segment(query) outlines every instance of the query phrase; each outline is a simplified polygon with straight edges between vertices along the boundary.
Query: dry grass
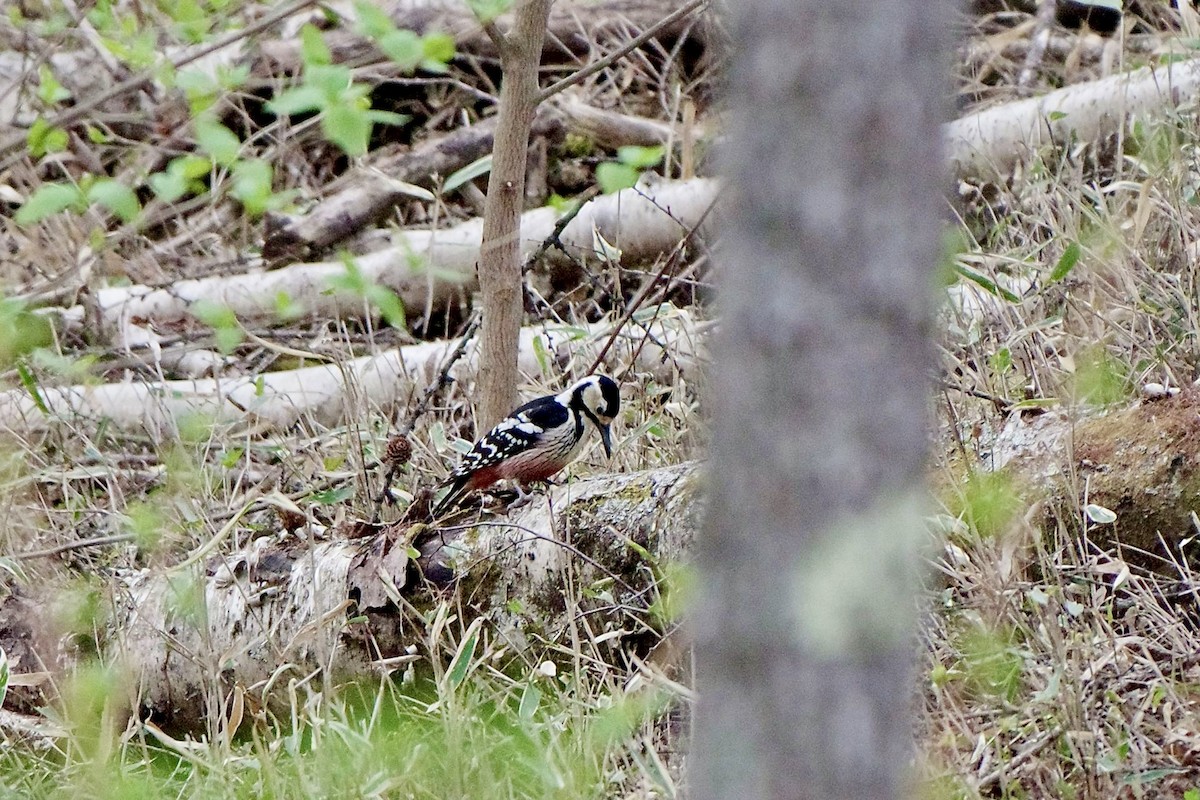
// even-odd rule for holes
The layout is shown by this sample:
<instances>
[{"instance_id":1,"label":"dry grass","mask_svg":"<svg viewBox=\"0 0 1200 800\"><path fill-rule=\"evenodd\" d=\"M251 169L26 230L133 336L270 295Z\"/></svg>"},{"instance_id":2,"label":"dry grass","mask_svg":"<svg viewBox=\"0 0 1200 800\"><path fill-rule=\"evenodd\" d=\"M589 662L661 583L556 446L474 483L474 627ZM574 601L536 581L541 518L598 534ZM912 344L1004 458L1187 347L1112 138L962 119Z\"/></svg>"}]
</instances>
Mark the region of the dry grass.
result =
<instances>
[{"instance_id":1,"label":"dry grass","mask_svg":"<svg viewBox=\"0 0 1200 800\"><path fill-rule=\"evenodd\" d=\"M1079 506L1053 511L1022 499L1010 485L963 480L964 472L987 472L991 446L1006 418L994 404L966 392L1034 406L1062 406L1081 418L1109 404L1128 405L1146 381L1184 387L1200 377L1196 333L1200 315L1196 188L1200 185L1194 108L1173 117L1139 120L1122 136L1051 152L1000 181L961 183L955 204L962 251L959 262L1019 294L1020 302L1008 302L959 281L944 312L950 334L942 342L942 367L948 389L939 400L940 440L946 457L938 468L949 513L939 518L935 584L927 619L920 763L929 797L1200 797L1199 618L1191 568L1184 560L1150 573L1095 545L1087 533L1097 527L1083 514L1086 486L1067 486ZM1149 62L1190 49L1166 4L1141 4L1131 7L1124 36L1110 41L1056 30L1061 47L1049 50L1035 85L1046 89ZM1034 28L1031 15L1005 12L975 20L964 50L963 98L988 105L1018 96L1017 82ZM1063 254L1077 246L1080 260L1060 282L1050 279Z\"/></svg>"}]
</instances>

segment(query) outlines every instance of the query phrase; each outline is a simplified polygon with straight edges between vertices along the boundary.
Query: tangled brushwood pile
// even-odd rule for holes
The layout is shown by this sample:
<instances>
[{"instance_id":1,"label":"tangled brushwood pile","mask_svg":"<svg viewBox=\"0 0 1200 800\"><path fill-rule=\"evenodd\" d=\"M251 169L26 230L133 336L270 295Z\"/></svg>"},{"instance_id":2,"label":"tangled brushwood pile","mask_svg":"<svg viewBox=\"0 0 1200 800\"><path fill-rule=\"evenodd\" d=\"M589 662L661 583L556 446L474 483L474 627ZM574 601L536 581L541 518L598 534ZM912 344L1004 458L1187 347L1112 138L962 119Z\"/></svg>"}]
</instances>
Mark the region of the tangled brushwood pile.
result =
<instances>
[{"instance_id":1,"label":"tangled brushwood pile","mask_svg":"<svg viewBox=\"0 0 1200 800\"><path fill-rule=\"evenodd\" d=\"M5 430L0 637L12 674L0 723L15 745L0 750L0 783L27 797L102 785L115 796L676 796L689 692L673 627L686 577L670 563L690 544L704 425L698 412L709 264L719 191L708 150L722 133L715 89L726 58L720 22L702 0L557 0L548 23L522 219L525 313L520 366L526 396L554 391L599 364L624 387L612 461L584 458L574 473L619 472L558 487L507 522L439 529L412 524L473 434L476 280L500 75L495 45L469 4L441 0L113 3L14 3L0 23L0 270L9 298L0 304L0 424ZM1192 570L1196 403L1200 293L1196 267L1200 68L1187 60L1200 31L1192 6L1138 0L1116 15L1096 4L980 0L958 20L957 120L946 127L955 216L942 319L936 565L926 629L919 763L929 796L1184 796L1198 784L1200 643ZM480 16L504 3L471 2Z\"/></svg>"}]
</instances>

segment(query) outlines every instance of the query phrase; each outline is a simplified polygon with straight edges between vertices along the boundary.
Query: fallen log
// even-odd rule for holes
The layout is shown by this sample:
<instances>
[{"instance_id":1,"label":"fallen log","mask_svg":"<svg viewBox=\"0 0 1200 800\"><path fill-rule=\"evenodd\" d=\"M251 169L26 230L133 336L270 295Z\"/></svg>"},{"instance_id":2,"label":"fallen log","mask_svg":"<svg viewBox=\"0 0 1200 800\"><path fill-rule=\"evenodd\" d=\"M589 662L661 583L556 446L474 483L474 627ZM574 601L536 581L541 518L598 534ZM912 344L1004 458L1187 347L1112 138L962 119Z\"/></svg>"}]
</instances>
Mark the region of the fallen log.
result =
<instances>
[{"instance_id":1,"label":"fallen log","mask_svg":"<svg viewBox=\"0 0 1200 800\"><path fill-rule=\"evenodd\" d=\"M1010 521L1014 526L1040 525L1046 530L1064 528L1127 562L1174 574L1178 563L1200 564L1197 548L1197 498L1200 494L1200 442L1196 422L1200 407L1200 388L1193 387L1174 393L1148 383L1140 402L1106 411L1057 409L1035 414L1029 410L1012 411L992 447L990 467L1005 477L1013 512L1035 509L1030 519L1017 512Z\"/></svg>"},{"instance_id":2,"label":"fallen log","mask_svg":"<svg viewBox=\"0 0 1200 800\"><path fill-rule=\"evenodd\" d=\"M487 118L474 125L456 130L442 137L424 143L411 151L369 158L367 166L354 168L336 180L328 189L329 195L304 215L273 214L268 216L262 256L269 261L303 258L321 253L384 217L408 194L400 182L431 188L437 176L445 177L490 153L493 145L495 118ZM560 139L563 131L562 122L545 108L535 118L530 136Z\"/></svg>"},{"instance_id":3,"label":"fallen log","mask_svg":"<svg viewBox=\"0 0 1200 800\"><path fill-rule=\"evenodd\" d=\"M1155 70L1148 67L1093 81L1072 85L1043 95L1001 105L947 123L943 128L949 162L955 174L987 176L1005 173L1013 163L1047 145L1059 145L1076 140L1088 142L1119 131L1129 118L1168 111L1194 99L1200 89L1200 59L1170 63Z\"/></svg>"},{"instance_id":4,"label":"fallen log","mask_svg":"<svg viewBox=\"0 0 1200 800\"><path fill-rule=\"evenodd\" d=\"M39 388L36 397L23 388L0 393L0 429L22 433L47 429L62 422L97 424L103 420L123 429L144 429L158 433L173 430L180 420L196 414L215 423L250 422L263 429L286 430L303 418L327 426L361 413L364 403L386 415L438 378L443 365L458 343L453 339L413 345L345 362L229 378L225 377ZM663 305L660 313L642 327L633 326L621 335L629 344L609 352L613 364L625 358L645 371L678 370L693 375L698 366L702 328L687 311ZM519 368L526 375L540 375L541 369L534 342L554 357L556 366L564 366L573 358L591 360L613 329L609 322L582 326L544 325L521 330ZM466 381L474 374L477 351L473 345L451 370L451 376Z\"/></svg>"},{"instance_id":5,"label":"fallen log","mask_svg":"<svg viewBox=\"0 0 1200 800\"><path fill-rule=\"evenodd\" d=\"M101 288L94 293L97 317L102 324L121 331L127 319L166 324L188 319L193 303L204 302L225 306L246 323L269 322L276 318L280 295L288 297L315 318L360 315L365 311L361 294L331 290L331 280L346 274L347 266L341 261L296 264L275 270L179 281L163 288L141 285ZM703 220L707 220L700 237L714 230L709 209L717 200L719 185L714 179L699 178L686 181L661 181L599 197L586 204L558 236L563 245L583 263L608 263L615 254L595 237L620 250L622 264L651 260L670 251ZM476 218L443 230L408 230L395 233L392 246L355 259L364 278L394 290L407 309L440 308L472 289L482 234L482 220ZM526 212L521 219L521 257L526 257L553 234L561 215L553 208L545 207ZM82 306L66 311L66 320L82 322L85 316Z\"/></svg>"},{"instance_id":6,"label":"fallen log","mask_svg":"<svg viewBox=\"0 0 1200 800\"><path fill-rule=\"evenodd\" d=\"M650 610L658 596L659 565L685 558L695 532L698 468L690 463L632 474L604 476L557 486L519 510L464 525L357 530L355 539L317 528L253 539L248 547L193 566L147 570L113 577L110 614L102 658L127 676L133 702L144 717L185 729L203 729L205 718L236 689L264 707L288 707L291 684L317 675L336 683L385 675L426 654L426 620L448 603L464 628L476 617L488 622L482 635L503 641L514 658L551 658L556 645L572 650L572 637L581 636L606 647L647 645L657 640L661 622ZM41 672L48 664L70 670L77 656L57 649L62 638L44 630L43 599L17 592L0 601L0 644L6 648L14 673ZM187 586L199 607L182 613L180 587ZM25 703L45 701L39 693L27 693Z\"/></svg>"}]
</instances>

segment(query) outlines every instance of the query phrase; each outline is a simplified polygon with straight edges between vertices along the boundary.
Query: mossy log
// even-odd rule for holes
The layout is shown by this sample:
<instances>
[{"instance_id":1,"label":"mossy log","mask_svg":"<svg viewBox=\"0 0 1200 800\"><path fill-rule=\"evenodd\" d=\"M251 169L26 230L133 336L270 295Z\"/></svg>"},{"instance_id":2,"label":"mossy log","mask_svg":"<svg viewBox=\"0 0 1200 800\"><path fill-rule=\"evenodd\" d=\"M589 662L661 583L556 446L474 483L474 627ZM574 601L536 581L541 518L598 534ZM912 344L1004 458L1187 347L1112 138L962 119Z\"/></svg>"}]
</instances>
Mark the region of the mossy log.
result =
<instances>
[{"instance_id":1,"label":"mossy log","mask_svg":"<svg viewBox=\"0 0 1200 800\"><path fill-rule=\"evenodd\" d=\"M1196 515L1200 512L1200 389L1190 388L1174 396L1143 399L1133 405L1101 414L1074 414L1060 410L1029 417L1014 413L999 436L993 453L996 467L1012 476L1018 491L1026 498L1044 500L1051 520L1075 522L1071 529L1086 534L1093 544L1118 554L1125 560L1151 568L1173 571L1172 563L1197 560L1194 541L1200 531ZM1085 512L1088 505L1112 511L1116 521L1104 522L1105 514Z\"/></svg>"},{"instance_id":2,"label":"mossy log","mask_svg":"<svg viewBox=\"0 0 1200 800\"><path fill-rule=\"evenodd\" d=\"M696 530L697 466L691 463L630 474L605 476L558 485L523 507L495 515L463 512L461 525L342 526L331 531L308 526L257 538L239 550L184 566L115 576L110 582L110 614L95 651L127 677L128 708L157 723L183 730L202 730L210 713L236 692L256 708L285 708L296 683L314 679L335 684L387 674L428 655L429 620L452 613L465 628L475 617L484 619L482 634L503 645L521 665L573 651L582 637L601 647L629 647L643 652L658 639L658 621L651 609L659 593L659 565L685 557ZM79 663L78 638L46 630L48 599L25 589L0 601L0 640L16 673L68 670ZM22 695L26 705L46 703L49 682Z\"/></svg>"}]
</instances>

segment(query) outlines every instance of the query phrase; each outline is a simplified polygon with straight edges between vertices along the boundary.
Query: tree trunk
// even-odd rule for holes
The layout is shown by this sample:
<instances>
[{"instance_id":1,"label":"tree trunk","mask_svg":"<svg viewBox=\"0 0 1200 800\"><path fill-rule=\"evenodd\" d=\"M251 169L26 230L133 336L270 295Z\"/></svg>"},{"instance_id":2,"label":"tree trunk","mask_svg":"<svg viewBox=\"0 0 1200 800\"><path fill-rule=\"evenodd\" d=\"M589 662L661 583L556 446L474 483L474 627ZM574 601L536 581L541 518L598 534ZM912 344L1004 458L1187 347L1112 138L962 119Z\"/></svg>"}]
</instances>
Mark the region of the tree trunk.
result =
<instances>
[{"instance_id":1,"label":"tree trunk","mask_svg":"<svg viewBox=\"0 0 1200 800\"><path fill-rule=\"evenodd\" d=\"M491 29L500 51L503 74L491 174L489 178L479 269L482 304L480 372L478 382L479 402L476 409L477 429L482 433L501 420L516 404L518 335L523 312L520 249L520 222L524 204L527 151L530 131L538 101L538 69L552 0L526 0L516 6L514 23L508 35Z\"/></svg>"},{"instance_id":2,"label":"tree trunk","mask_svg":"<svg viewBox=\"0 0 1200 800\"><path fill-rule=\"evenodd\" d=\"M729 191L726 270L719 284L722 324L714 348L709 514L699 548L701 598L695 616L698 703L691 763L694 798L883 798L900 796L910 753L910 651L913 643L915 544L919 540L930 349L927 342L933 268L938 259L943 163L940 150L941 100L948 66L941 57L948 7L922 0L748 0L730 5L737 57L730 79Z\"/></svg>"}]
</instances>

